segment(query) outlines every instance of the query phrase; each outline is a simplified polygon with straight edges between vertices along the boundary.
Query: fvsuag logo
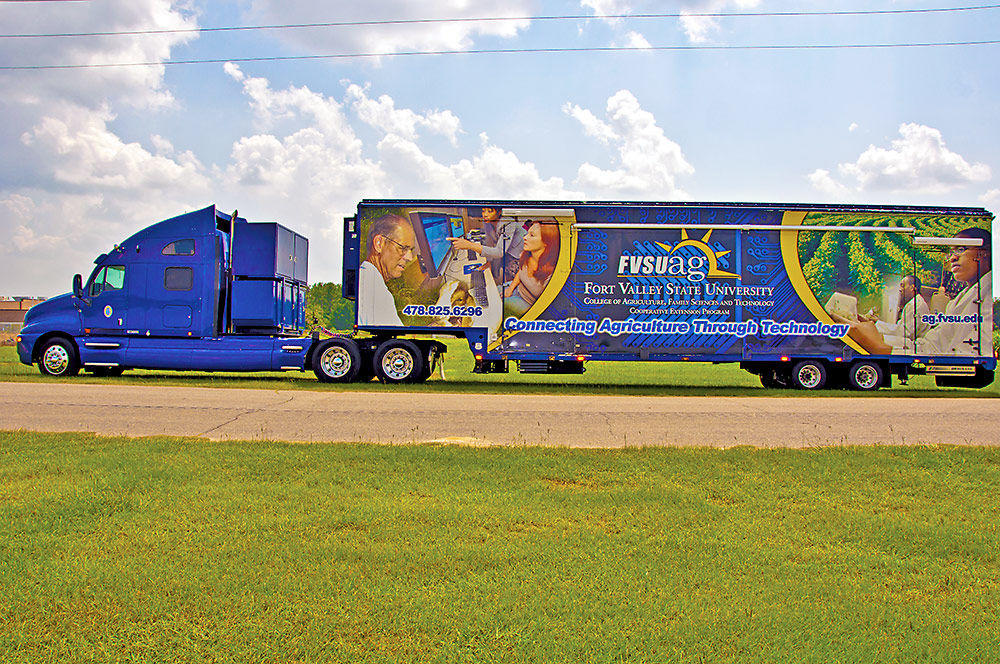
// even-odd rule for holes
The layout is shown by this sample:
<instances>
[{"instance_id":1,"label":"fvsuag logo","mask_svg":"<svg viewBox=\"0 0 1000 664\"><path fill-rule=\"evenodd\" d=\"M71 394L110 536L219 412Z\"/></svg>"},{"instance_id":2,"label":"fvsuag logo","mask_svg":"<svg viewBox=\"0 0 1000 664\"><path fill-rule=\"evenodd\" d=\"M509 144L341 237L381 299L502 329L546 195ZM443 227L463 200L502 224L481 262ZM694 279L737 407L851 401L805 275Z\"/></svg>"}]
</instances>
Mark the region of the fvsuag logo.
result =
<instances>
[{"instance_id":1,"label":"fvsuag logo","mask_svg":"<svg viewBox=\"0 0 1000 664\"><path fill-rule=\"evenodd\" d=\"M651 244L663 251L655 252L639 252L634 254L624 253L620 256L618 264L618 277L660 277L683 278L691 282L700 282L708 278L739 278L738 274L719 269L718 259L732 252L728 249L718 250L708 244L713 231L711 228L699 239L689 237L686 229L680 231L680 241L673 245L656 241Z\"/></svg>"}]
</instances>

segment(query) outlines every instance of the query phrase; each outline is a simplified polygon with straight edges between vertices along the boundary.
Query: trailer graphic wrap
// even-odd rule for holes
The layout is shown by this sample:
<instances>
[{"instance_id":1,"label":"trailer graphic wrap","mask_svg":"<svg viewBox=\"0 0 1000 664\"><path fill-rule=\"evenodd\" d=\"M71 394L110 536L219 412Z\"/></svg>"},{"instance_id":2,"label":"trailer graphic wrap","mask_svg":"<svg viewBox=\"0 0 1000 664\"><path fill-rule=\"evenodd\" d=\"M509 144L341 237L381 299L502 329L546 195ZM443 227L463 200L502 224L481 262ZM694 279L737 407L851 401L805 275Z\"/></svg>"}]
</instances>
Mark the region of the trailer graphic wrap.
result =
<instances>
[{"instance_id":1,"label":"trailer graphic wrap","mask_svg":"<svg viewBox=\"0 0 1000 664\"><path fill-rule=\"evenodd\" d=\"M658 358L753 360L789 356L853 357L870 355L992 356L992 303L989 217L794 210L763 207L580 206L555 209L482 206L365 208L359 218L363 258L358 285L358 326L486 328L490 353Z\"/></svg>"}]
</instances>

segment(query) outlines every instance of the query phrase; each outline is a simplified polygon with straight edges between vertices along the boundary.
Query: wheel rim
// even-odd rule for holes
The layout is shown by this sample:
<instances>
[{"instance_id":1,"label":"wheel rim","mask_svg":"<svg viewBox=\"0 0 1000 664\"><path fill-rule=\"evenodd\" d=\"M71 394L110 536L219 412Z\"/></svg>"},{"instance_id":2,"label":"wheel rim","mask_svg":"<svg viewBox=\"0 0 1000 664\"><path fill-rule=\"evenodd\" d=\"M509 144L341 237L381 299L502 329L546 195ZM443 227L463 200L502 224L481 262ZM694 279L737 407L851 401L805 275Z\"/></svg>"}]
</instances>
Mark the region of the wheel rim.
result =
<instances>
[{"instance_id":1,"label":"wheel rim","mask_svg":"<svg viewBox=\"0 0 1000 664\"><path fill-rule=\"evenodd\" d=\"M873 365L865 364L856 368L854 374L855 381L858 386L863 389L871 389L877 385L879 378L879 372Z\"/></svg>"},{"instance_id":2,"label":"wheel rim","mask_svg":"<svg viewBox=\"0 0 1000 664\"><path fill-rule=\"evenodd\" d=\"M413 358L407 350L402 348L393 348L386 352L383 356L381 363L382 369L385 375L393 380L402 380L409 377L412 373L413 369Z\"/></svg>"},{"instance_id":3,"label":"wheel rim","mask_svg":"<svg viewBox=\"0 0 1000 664\"><path fill-rule=\"evenodd\" d=\"M69 351L61 345L56 344L51 346L46 349L43 355L43 363L47 371L53 374L60 374L66 371L70 362Z\"/></svg>"},{"instance_id":4,"label":"wheel rim","mask_svg":"<svg viewBox=\"0 0 1000 664\"><path fill-rule=\"evenodd\" d=\"M822 379L822 375L820 369L816 365L808 364L800 367L797 375L799 383L803 388L809 389L813 389L817 387Z\"/></svg>"},{"instance_id":5,"label":"wheel rim","mask_svg":"<svg viewBox=\"0 0 1000 664\"><path fill-rule=\"evenodd\" d=\"M332 346L322 353L320 361L323 372L332 378L341 378L348 374L351 368L351 357L347 349L341 346Z\"/></svg>"}]
</instances>

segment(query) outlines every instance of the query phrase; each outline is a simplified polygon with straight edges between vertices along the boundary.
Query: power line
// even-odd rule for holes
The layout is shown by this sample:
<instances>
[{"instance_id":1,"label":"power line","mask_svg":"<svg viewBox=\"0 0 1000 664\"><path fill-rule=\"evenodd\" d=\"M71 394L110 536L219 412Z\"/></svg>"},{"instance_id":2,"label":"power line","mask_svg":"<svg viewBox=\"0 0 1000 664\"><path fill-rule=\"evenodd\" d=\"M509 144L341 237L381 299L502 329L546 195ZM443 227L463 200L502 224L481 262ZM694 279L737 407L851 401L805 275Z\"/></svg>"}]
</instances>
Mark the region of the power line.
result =
<instances>
[{"instance_id":1,"label":"power line","mask_svg":"<svg viewBox=\"0 0 1000 664\"><path fill-rule=\"evenodd\" d=\"M756 45L678 45L658 46L558 47L417 51L370 53L322 54L275 56L264 56L237 58L215 58L122 63L61 64L0 66L0 71L55 70L206 64L268 62L315 60L351 59L394 57L542 53L582 53L587 52L606 53L610 52L665 51L798 50L877 49L977 46L1000 45L999 40L856 44Z\"/></svg>"},{"instance_id":2,"label":"power line","mask_svg":"<svg viewBox=\"0 0 1000 664\"><path fill-rule=\"evenodd\" d=\"M767 12L691 12L585 15L548 15L509 17L400 19L325 22L240 26L223 26L191 28L58 33L0 34L0 38L45 38L189 34L206 32L273 30L332 27L363 27L455 23L527 21L596 20L625 19L710 18L782 17L822 17L953 13L1000 9L1000 4L936 8L920 8L885 10L801 11Z\"/></svg>"}]
</instances>

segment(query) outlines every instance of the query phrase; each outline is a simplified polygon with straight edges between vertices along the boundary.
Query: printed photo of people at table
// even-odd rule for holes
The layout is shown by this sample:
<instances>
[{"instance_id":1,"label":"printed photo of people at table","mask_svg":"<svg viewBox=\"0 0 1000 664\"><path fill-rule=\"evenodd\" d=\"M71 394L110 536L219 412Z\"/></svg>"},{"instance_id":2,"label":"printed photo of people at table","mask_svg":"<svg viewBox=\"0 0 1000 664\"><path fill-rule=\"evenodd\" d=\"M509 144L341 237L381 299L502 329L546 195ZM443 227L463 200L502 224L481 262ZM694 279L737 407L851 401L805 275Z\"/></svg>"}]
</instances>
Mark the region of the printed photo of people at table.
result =
<instances>
[{"instance_id":1,"label":"printed photo of people at table","mask_svg":"<svg viewBox=\"0 0 1000 664\"><path fill-rule=\"evenodd\" d=\"M804 276L815 297L834 321L851 324L849 337L868 353L882 355L894 354L940 356L981 356L993 354L992 329L993 325L991 251L991 234L984 219L932 217L921 220L914 232L920 236L934 238L935 244L915 244L910 233L874 231L804 231L799 233L799 255ZM901 227L894 219L873 219L867 215L857 225ZM831 223L822 215L806 217L809 224L822 225ZM836 223L845 225L841 217Z\"/></svg>"}]
</instances>

